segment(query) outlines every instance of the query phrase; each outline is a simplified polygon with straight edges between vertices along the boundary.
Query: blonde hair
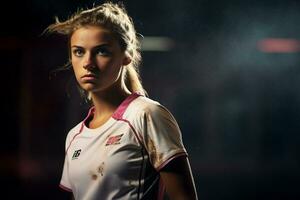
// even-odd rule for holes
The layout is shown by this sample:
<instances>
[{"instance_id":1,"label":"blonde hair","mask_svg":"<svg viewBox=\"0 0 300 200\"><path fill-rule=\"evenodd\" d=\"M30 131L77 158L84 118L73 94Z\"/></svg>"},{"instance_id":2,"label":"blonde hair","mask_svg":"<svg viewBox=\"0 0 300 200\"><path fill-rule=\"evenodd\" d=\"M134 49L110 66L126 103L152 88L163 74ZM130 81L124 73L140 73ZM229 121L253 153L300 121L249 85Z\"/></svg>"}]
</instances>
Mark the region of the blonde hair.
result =
<instances>
[{"instance_id":1,"label":"blonde hair","mask_svg":"<svg viewBox=\"0 0 300 200\"><path fill-rule=\"evenodd\" d=\"M126 86L131 92L138 92L142 94L147 95L147 93L143 87L141 81L138 68L141 61L140 43L138 39L137 35L132 19L128 14L123 4L119 2L118 4L110 2L105 3L87 10L79 10L68 19L66 21L60 22L56 16L56 22L47 27L45 31L47 33L51 33L55 32L61 34L66 35L70 38L75 31L80 28L91 25L96 26L100 26L109 29L114 35L117 38L121 48L131 60L131 62L125 69L124 77Z\"/></svg>"}]
</instances>

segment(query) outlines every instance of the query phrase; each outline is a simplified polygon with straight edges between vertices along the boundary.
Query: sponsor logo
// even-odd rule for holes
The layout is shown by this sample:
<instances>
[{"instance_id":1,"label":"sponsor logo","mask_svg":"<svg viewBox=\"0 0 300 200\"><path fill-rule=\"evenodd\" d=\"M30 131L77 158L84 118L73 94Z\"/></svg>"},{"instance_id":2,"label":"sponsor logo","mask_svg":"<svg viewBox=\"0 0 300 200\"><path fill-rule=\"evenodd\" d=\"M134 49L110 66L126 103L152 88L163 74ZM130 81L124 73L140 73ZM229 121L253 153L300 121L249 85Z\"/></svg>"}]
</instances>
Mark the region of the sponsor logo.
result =
<instances>
[{"instance_id":1,"label":"sponsor logo","mask_svg":"<svg viewBox=\"0 0 300 200\"><path fill-rule=\"evenodd\" d=\"M107 139L106 146L111 145L121 144L120 143L120 141L123 135L124 134L119 134L121 135L111 136Z\"/></svg>"},{"instance_id":2,"label":"sponsor logo","mask_svg":"<svg viewBox=\"0 0 300 200\"><path fill-rule=\"evenodd\" d=\"M81 149L77 150L75 150L72 157L72 160L77 159L78 159L79 155L80 157Z\"/></svg>"}]
</instances>

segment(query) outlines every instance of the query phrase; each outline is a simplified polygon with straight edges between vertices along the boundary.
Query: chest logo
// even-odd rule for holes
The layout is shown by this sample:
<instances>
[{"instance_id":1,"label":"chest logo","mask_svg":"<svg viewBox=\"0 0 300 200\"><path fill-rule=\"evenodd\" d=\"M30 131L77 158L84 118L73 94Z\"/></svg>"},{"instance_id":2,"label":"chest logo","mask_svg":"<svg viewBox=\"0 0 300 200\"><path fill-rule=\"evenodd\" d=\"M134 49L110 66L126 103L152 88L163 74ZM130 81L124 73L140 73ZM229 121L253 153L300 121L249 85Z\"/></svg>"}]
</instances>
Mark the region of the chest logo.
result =
<instances>
[{"instance_id":1,"label":"chest logo","mask_svg":"<svg viewBox=\"0 0 300 200\"><path fill-rule=\"evenodd\" d=\"M123 135L124 134L119 134L121 135L111 136L107 139L106 146L111 145L121 144L120 143L120 141Z\"/></svg>"},{"instance_id":2,"label":"chest logo","mask_svg":"<svg viewBox=\"0 0 300 200\"><path fill-rule=\"evenodd\" d=\"M81 149L77 150L75 150L72 157L72 160L77 159L78 159L79 155L80 157Z\"/></svg>"}]
</instances>

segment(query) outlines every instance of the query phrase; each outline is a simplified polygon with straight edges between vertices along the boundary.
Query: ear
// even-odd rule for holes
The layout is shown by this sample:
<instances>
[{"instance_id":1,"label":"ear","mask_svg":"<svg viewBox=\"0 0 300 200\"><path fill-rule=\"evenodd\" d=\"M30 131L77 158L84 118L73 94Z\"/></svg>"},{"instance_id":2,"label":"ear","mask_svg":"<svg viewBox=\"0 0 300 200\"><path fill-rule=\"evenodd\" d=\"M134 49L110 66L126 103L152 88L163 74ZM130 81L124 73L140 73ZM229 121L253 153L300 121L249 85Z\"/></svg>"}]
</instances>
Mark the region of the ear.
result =
<instances>
[{"instance_id":1,"label":"ear","mask_svg":"<svg viewBox=\"0 0 300 200\"><path fill-rule=\"evenodd\" d=\"M131 58L127 56L126 55L123 59L123 63L122 61L123 66L125 66L131 63Z\"/></svg>"}]
</instances>

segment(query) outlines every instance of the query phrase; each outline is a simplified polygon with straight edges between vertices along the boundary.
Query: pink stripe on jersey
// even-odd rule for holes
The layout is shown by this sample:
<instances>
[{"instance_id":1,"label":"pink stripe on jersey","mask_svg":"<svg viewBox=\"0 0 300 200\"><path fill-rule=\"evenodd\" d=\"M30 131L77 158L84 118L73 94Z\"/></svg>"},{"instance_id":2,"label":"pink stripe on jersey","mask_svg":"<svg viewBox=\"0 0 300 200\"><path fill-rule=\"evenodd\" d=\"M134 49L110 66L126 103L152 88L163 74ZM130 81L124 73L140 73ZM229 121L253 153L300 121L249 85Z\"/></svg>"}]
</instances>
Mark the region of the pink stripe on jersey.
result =
<instances>
[{"instance_id":1,"label":"pink stripe on jersey","mask_svg":"<svg viewBox=\"0 0 300 200\"><path fill-rule=\"evenodd\" d=\"M79 135L82 131L83 130L85 121L89 118L92 112L94 112L94 108L95 109L93 106L92 108L90 108L88 113L85 119L82 121L80 129L78 133L74 135L67 148L65 153L67 153L68 150L71 145L71 144L77 135Z\"/></svg>"},{"instance_id":2,"label":"pink stripe on jersey","mask_svg":"<svg viewBox=\"0 0 300 200\"><path fill-rule=\"evenodd\" d=\"M133 132L136 138L140 144L142 148L141 149L142 158L143 158L141 165L142 165L140 169L139 178L138 196L138 200L140 198L141 190L142 171L142 170L144 167L144 151L145 147L144 146L141 138L138 133L129 121L123 118L123 114L124 114L127 108L131 102L140 96L141 96L141 94L135 93L133 93L124 100L114 113L112 117L116 120L119 121L126 122Z\"/></svg>"},{"instance_id":3,"label":"pink stripe on jersey","mask_svg":"<svg viewBox=\"0 0 300 200\"><path fill-rule=\"evenodd\" d=\"M124 113L131 102L138 97L142 95L141 94L134 92L136 93L133 93L124 100L114 113L112 117L116 119L122 119Z\"/></svg>"},{"instance_id":4,"label":"pink stripe on jersey","mask_svg":"<svg viewBox=\"0 0 300 200\"><path fill-rule=\"evenodd\" d=\"M137 92L136 92L134 93L133 93L129 96L121 103L117 109L113 114L112 116L113 118L119 120L117 119L122 119L122 117L127 108L132 101L138 97L142 95ZM85 119L82 121L80 129L78 133L74 135L67 148L65 153L67 153L68 150L71 145L71 144L75 138L76 137L81 133L84 127L84 125L86 121L94 111L95 109L94 105L93 107L90 108L88 113Z\"/></svg>"},{"instance_id":5,"label":"pink stripe on jersey","mask_svg":"<svg viewBox=\"0 0 300 200\"><path fill-rule=\"evenodd\" d=\"M122 121L128 124L129 128L130 127L138 141L143 148L144 148L144 143L143 145L142 138L141 137L129 121L125 119L115 119L118 121Z\"/></svg>"},{"instance_id":6,"label":"pink stripe on jersey","mask_svg":"<svg viewBox=\"0 0 300 200\"><path fill-rule=\"evenodd\" d=\"M84 125L86 121L91 115L95 110L95 107L94 106L90 108L88 113L86 117L83 121L81 125L81 127L79 131L79 132L83 132L82 131L84 127Z\"/></svg>"},{"instance_id":7,"label":"pink stripe on jersey","mask_svg":"<svg viewBox=\"0 0 300 200\"><path fill-rule=\"evenodd\" d=\"M133 93L125 99L117 109L112 116L115 120L120 121L122 121L128 124L133 131L136 137L142 146L144 146L143 145L142 141L134 127L133 127L129 121L123 118L123 114L124 114L127 108L131 102L140 96L142 95L137 92L135 92Z\"/></svg>"}]
</instances>

